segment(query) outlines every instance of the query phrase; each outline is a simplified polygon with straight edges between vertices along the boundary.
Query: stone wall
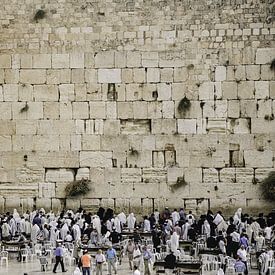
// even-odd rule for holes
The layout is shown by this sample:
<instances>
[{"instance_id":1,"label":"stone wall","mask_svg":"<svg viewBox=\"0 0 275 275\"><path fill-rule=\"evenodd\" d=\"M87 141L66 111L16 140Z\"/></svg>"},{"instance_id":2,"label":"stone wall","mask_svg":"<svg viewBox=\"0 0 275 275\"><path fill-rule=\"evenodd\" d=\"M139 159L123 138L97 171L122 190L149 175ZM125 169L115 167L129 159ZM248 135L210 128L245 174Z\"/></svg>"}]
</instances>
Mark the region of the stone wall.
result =
<instances>
[{"instance_id":1,"label":"stone wall","mask_svg":"<svg viewBox=\"0 0 275 275\"><path fill-rule=\"evenodd\" d=\"M0 210L16 208L23 210L34 207L59 209L63 207L114 207L118 210L148 212L154 207L185 207L199 212L209 208L221 208L229 212L238 206L250 211L260 208L267 210L273 205L261 199L260 182L275 166L275 76L274 67L275 45L274 2L267 0L191 0L159 1L76 0L36 1L30 0L12 1L2 0L3 4L0 14ZM64 190L67 183L86 177L91 180L91 191L80 199L67 198Z\"/></svg>"}]
</instances>

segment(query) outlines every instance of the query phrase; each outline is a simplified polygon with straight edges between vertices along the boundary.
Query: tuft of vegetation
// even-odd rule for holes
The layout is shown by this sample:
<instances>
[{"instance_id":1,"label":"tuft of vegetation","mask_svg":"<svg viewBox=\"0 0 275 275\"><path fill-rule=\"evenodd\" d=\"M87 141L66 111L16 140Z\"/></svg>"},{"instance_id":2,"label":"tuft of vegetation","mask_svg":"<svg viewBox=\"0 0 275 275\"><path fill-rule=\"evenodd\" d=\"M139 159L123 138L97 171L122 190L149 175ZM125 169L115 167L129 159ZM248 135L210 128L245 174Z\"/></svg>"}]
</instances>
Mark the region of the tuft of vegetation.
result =
<instances>
[{"instance_id":1,"label":"tuft of vegetation","mask_svg":"<svg viewBox=\"0 0 275 275\"><path fill-rule=\"evenodd\" d=\"M171 185L170 184L170 189L173 193L174 192L177 190L181 187L183 187L187 185L188 184L185 180L184 174L182 177L178 177L176 183Z\"/></svg>"},{"instance_id":2,"label":"tuft of vegetation","mask_svg":"<svg viewBox=\"0 0 275 275\"><path fill-rule=\"evenodd\" d=\"M275 58L274 58L271 63L270 68L272 71L275 71Z\"/></svg>"},{"instance_id":3,"label":"tuft of vegetation","mask_svg":"<svg viewBox=\"0 0 275 275\"><path fill-rule=\"evenodd\" d=\"M33 18L36 23L40 20L45 18L46 14L46 12L44 10L40 9L38 10L37 10L34 16L34 18Z\"/></svg>"},{"instance_id":4,"label":"tuft of vegetation","mask_svg":"<svg viewBox=\"0 0 275 275\"><path fill-rule=\"evenodd\" d=\"M179 114L183 117L184 117L186 113L190 108L191 107L191 103L189 99L185 96L183 99L182 98L178 105L178 108L177 109Z\"/></svg>"},{"instance_id":5,"label":"tuft of vegetation","mask_svg":"<svg viewBox=\"0 0 275 275\"><path fill-rule=\"evenodd\" d=\"M129 154L133 156L138 156L139 154L139 152L132 147L130 147L129 150Z\"/></svg>"},{"instance_id":6,"label":"tuft of vegetation","mask_svg":"<svg viewBox=\"0 0 275 275\"><path fill-rule=\"evenodd\" d=\"M263 196L266 200L275 201L275 171L271 171L266 178L262 181L261 186Z\"/></svg>"},{"instance_id":7,"label":"tuft of vegetation","mask_svg":"<svg viewBox=\"0 0 275 275\"><path fill-rule=\"evenodd\" d=\"M23 113L28 111L29 110L29 106L28 106L27 102L26 102L24 107L20 109L20 113Z\"/></svg>"},{"instance_id":8,"label":"tuft of vegetation","mask_svg":"<svg viewBox=\"0 0 275 275\"><path fill-rule=\"evenodd\" d=\"M274 115L272 114L270 115L265 115L264 118L265 120L270 121L274 120Z\"/></svg>"},{"instance_id":9,"label":"tuft of vegetation","mask_svg":"<svg viewBox=\"0 0 275 275\"><path fill-rule=\"evenodd\" d=\"M81 180L74 181L68 184L65 189L66 196L71 197L76 197L78 196L87 194L87 193L90 189L89 185L91 182L90 180L82 178Z\"/></svg>"},{"instance_id":10,"label":"tuft of vegetation","mask_svg":"<svg viewBox=\"0 0 275 275\"><path fill-rule=\"evenodd\" d=\"M208 147L208 149L206 151L206 155L210 157L212 157L213 153L216 152L216 148L214 147Z\"/></svg>"},{"instance_id":11,"label":"tuft of vegetation","mask_svg":"<svg viewBox=\"0 0 275 275\"><path fill-rule=\"evenodd\" d=\"M194 69L194 65L193 64L189 64L187 67L188 70L193 70Z\"/></svg>"}]
</instances>

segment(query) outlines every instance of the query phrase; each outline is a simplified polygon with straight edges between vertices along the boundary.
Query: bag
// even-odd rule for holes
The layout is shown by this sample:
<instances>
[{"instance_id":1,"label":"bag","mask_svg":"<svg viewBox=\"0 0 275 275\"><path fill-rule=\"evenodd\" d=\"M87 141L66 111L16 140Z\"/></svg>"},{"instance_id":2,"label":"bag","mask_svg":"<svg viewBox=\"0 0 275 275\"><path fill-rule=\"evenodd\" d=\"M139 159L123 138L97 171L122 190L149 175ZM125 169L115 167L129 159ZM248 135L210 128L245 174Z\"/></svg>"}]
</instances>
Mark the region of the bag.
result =
<instances>
[{"instance_id":1,"label":"bag","mask_svg":"<svg viewBox=\"0 0 275 275\"><path fill-rule=\"evenodd\" d=\"M79 267L76 267L73 273L73 275L81 275L81 271L80 271Z\"/></svg>"}]
</instances>

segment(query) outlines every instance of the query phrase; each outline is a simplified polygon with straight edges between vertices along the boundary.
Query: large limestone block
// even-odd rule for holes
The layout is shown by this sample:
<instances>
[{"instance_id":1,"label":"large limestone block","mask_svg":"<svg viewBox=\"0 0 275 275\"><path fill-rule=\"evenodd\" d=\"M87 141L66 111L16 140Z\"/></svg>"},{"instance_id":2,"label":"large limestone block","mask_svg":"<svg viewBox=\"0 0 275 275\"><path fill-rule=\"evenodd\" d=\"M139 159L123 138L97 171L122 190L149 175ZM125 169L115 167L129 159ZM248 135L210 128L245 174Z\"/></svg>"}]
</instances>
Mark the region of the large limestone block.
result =
<instances>
[{"instance_id":1,"label":"large limestone block","mask_svg":"<svg viewBox=\"0 0 275 275\"><path fill-rule=\"evenodd\" d=\"M237 183L253 183L254 173L254 169L252 168L236 168L236 179Z\"/></svg>"},{"instance_id":2,"label":"large limestone block","mask_svg":"<svg viewBox=\"0 0 275 275\"><path fill-rule=\"evenodd\" d=\"M4 84L3 87L3 97L4 101L8 102L9 101L14 101L14 102L18 101L18 90L19 86L15 84Z\"/></svg>"},{"instance_id":3,"label":"large limestone block","mask_svg":"<svg viewBox=\"0 0 275 275\"><path fill-rule=\"evenodd\" d=\"M249 80L259 80L260 78L260 66L258 65L246 65L246 79Z\"/></svg>"},{"instance_id":4,"label":"large limestone block","mask_svg":"<svg viewBox=\"0 0 275 275\"><path fill-rule=\"evenodd\" d=\"M178 119L177 122L178 133L183 134L196 134L196 119Z\"/></svg>"},{"instance_id":5,"label":"large limestone block","mask_svg":"<svg viewBox=\"0 0 275 275\"><path fill-rule=\"evenodd\" d=\"M137 67L137 68L141 67L141 53L139 52L127 52L127 57L126 66L129 68L133 67Z\"/></svg>"},{"instance_id":6,"label":"large limestone block","mask_svg":"<svg viewBox=\"0 0 275 275\"><path fill-rule=\"evenodd\" d=\"M219 174L217 169L213 168L204 168L202 171L202 178L204 183L215 183L219 182Z\"/></svg>"},{"instance_id":7,"label":"large limestone block","mask_svg":"<svg viewBox=\"0 0 275 275\"><path fill-rule=\"evenodd\" d=\"M70 55L68 54L52 54L52 68L56 69L60 69L69 68L70 64Z\"/></svg>"},{"instance_id":8,"label":"large limestone block","mask_svg":"<svg viewBox=\"0 0 275 275\"><path fill-rule=\"evenodd\" d=\"M11 68L11 55L0 55L0 68Z\"/></svg>"},{"instance_id":9,"label":"large limestone block","mask_svg":"<svg viewBox=\"0 0 275 275\"><path fill-rule=\"evenodd\" d=\"M146 72L144 68L136 68L138 69L133 69L133 81L136 83L145 83L146 81Z\"/></svg>"},{"instance_id":10,"label":"large limestone block","mask_svg":"<svg viewBox=\"0 0 275 275\"><path fill-rule=\"evenodd\" d=\"M105 102L100 102L93 101L89 102L90 112L90 118L100 118L105 119L106 117L106 106Z\"/></svg>"},{"instance_id":11,"label":"large limestone block","mask_svg":"<svg viewBox=\"0 0 275 275\"><path fill-rule=\"evenodd\" d=\"M88 119L89 117L89 107L88 102L74 102L72 103L73 111L73 118L76 119Z\"/></svg>"},{"instance_id":12,"label":"large limestone block","mask_svg":"<svg viewBox=\"0 0 275 275\"><path fill-rule=\"evenodd\" d=\"M21 55L20 56L20 64L21 68L27 68L25 69L29 68L28 69L32 68L33 64L32 59L32 55L30 54L23 54Z\"/></svg>"},{"instance_id":13,"label":"large limestone block","mask_svg":"<svg viewBox=\"0 0 275 275\"><path fill-rule=\"evenodd\" d=\"M228 103L228 117L231 118L239 118L240 116L240 101L238 100L229 100Z\"/></svg>"},{"instance_id":14,"label":"large limestone block","mask_svg":"<svg viewBox=\"0 0 275 275\"><path fill-rule=\"evenodd\" d=\"M164 153L163 151L153 151L153 156L152 163L153 167L163 167L165 166L165 162Z\"/></svg>"},{"instance_id":15,"label":"large limestone block","mask_svg":"<svg viewBox=\"0 0 275 275\"><path fill-rule=\"evenodd\" d=\"M170 83L161 83L157 84L157 89L158 95L157 99L161 101L168 100L172 99L171 98L171 89L172 87Z\"/></svg>"},{"instance_id":16,"label":"large limestone block","mask_svg":"<svg viewBox=\"0 0 275 275\"><path fill-rule=\"evenodd\" d=\"M57 86L53 85L36 85L35 84L33 93L34 97L34 100L37 101L58 101L59 97L59 95Z\"/></svg>"},{"instance_id":17,"label":"large limestone block","mask_svg":"<svg viewBox=\"0 0 275 275\"><path fill-rule=\"evenodd\" d=\"M34 136L34 150L39 151L58 151L59 149L59 142L58 135L38 135Z\"/></svg>"},{"instance_id":18,"label":"large limestone block","mask_svg":"<svg viewBox=\"0 0 275 275\"><path fill-rule=\"evenodd\" d=\"M154 101L152 102L148 102L148 118L151 119L158 119L162 118L162 103L158 101Z\"/></svg>"},{"instance_id":19,"label":"large limestone block","mask_svg":"<svg viewBox=\"0 0 275 275\"><path fill-rule=\"evenodd\" d=\"M121 181L121 169L119 168L106 168L104 171L104 181L106 184L110 183L115 182L117 183Z\"/></svg>"},{"instance_id":20,"label":"large limestone block","mask_svg":"<svg viewBox=\"0 0 275 275\"><path fill-rule=\"evenodd\" d=\"M15 121L4 120L0 120L0 135L15 135L16 131L16 126Z\"/></svg>"},{"instance_id":21,"label":"large limestone block","mask_svg":"<svg viewBox=\"0 0 275 275\"><path fill-rule=\"evenodd\" d=\"M274 172L274 168L257 168L259 169L255 169L255 181L257 182L261 182L267 177L270 172Z\"/></svg>"},{"instance_id":22,"label":"large limestone block","mask_svg":"<svg viewBox=\"0 0 275 275\"><path fill-rule=\"evenodd\" d=\"M264 64L271 63L271 62L275 55L275 48L258 48L256 52L256 64Z\"/></svg>"},{"instance_id":23,"label":"large limestone block","mask_svg":"<svg viewBox=\"0 0 275 275\"><path fill-rule=\"evenodd\" d=\"M264 168L273 167L273 152L269 150L262 151L250 150L245 150L244 153L244 158L246 166L246 167L259 168Z\"/></svg>"},{"instance_id":24,"label":"large limestone block","mask_svg":"<svg viewBox=\"0 0 275 275\"><path fill-rule=\"evenodd\" d=\"M120 120L108 120L104 121L104 135L110 136L114 135L115 136L120 134Z\"/></svg>"},{"instance_id":25,"label":"large limestone block","mask_svg":"<svg viewBox=\"0 0 275 275\"><path fill-rule=\"evenodd\" d=\"M74 84L61 84L60 86L59 84L59 89L60 97L59 101L62 102L67 102L74 101L75 99Z\"/></svg>"},{"instance_id":26,"label":"large limestone block","mask_svg":"<svg viewBox=\"0 0 275 275\"><path fill-rule=\"evenodd\" d=\"M275 81L270 81L270 98L275 99Z\"/></svg>"},{"instance_id":27,"label":"large limestone block","mask_svg":"<svg viewBox=\"0 0 275 275\"><path fill-rule=\"evenodd\" d=\"M20 210L18 209L19 214L21 212L22 214L26 212L28 210L33 209L35 204L34 202L34 198L21 198L20 201L21 206Z\"/></svg>"},{"instance_id":28,"label":"large limestone block","mask_svg":"<svg viewBox=\"0 0 275 275\"><path fill-rule=\"evenodd\" d=\"M133 118L133 103L131 102L118 102L117 107L118 118L123 119L128 119Z\"/></svg>"},{"instance_id":29,"label":"large limestone block","mask_svg":"<svg viewBox=\"0 0 275 275\"><path fill-rule=\"evenodd\" d=\"M263 118L253 118L251 121L251 133L260 133L264 134L269 133L275 133L275 120L267 120Z\"/></svg>"},{"instance_id":30,"label":"large limestone block","mask_svg":"<svg viewBox=\"0 0 275 275\"><path fill-rule=\"evenodd\" d=\"M140 168L147 167L151 167L152 165L152 153L151 151L147 151L143 150L144 151L139 151L138 154L132 154L130 151L127 156L127 161L128 167L142 167Z\"/></svg>"},{"instance_id":31,"label":"large limestone block","mask_svg":"<svg viewBox=\"0 0 275 275\"><path fill-rule=\"evenodd\" d=\"M152 134L171 134L176 133L176 120L174 119L153 119L152 122Z\"/></svg>"},{"instance_id":32,"label":"large limestone block","mask_svg":"<svg viewBox=\"0 0 275 275\"><path fill-rule=\"evenodd\" d=\"M103 152L95 151L97 152L85 151L81 151L80 154L80 166L95 167L112 167L112 152Z\"/></svg>"},{"instance_id":33,"label":"large limestone block","mask_svg":"<svg viewBox=\"0 0 275 275\"><path fill-rule=\"evenodd\" d=\"M202 100L213 100L214 98L214 83L212 82L204 82L200 85L199 90L199 99Z\"/></svg>"},{"instance_id":34,"label":"large limestone block","mask_svg":"<svg viewBox=\"0 0 275 275\"><path fill-rule=\"evenodd\" d=\"M7 119L11 119L12 117L12 107L10 102L0 102L0 119L6 120Z\"/></svg>"},{"instance_id":35,"label":"large limestone block","mask_svg":"<svg viewBox=\"0 0 275 275\"><path fill-rule=\"evenodd\" d=\"M36 183L34 184L27 184L22 185L16 184L18 185L10 184L1 184L0 187L0 191L3 196L7 198L12 198L12 200L17 200L16 197L26 198L31 197L36 197L38 194L38 184Z\"/></svg>"},{"instance_id":36,"label":"large limestone block","mask_svg":"<svg viewBox=\"0 0 275 275\"><path fill-rule=\"evenodd\" d=\"M45 180L48 182L70 182L74 180L74 174L73 170L67 169L48 169L46 172L45 176Z\"/></svg>"},{"instance_id":37,"label":"large limestone block","mask_svg":"<svg viewBox=\"0 0 275 275\"><path fill-rule=\"evenodd\" d=\"M254 94L255 90L254 81L240 81L242 82L238 83L238 97L241 99L252 99L254 98Z\"/></svg>"},{"instance_id":38,"label":"large limestone block","mask_svg":"<svg viewBox=\"0 0 275 275\"><path fill-rule=\"evenodd\" d=\"M46 83L46 70L44 69L32 69L34 70L27 69L23 69L21 70L20 71L20 82L24 84L42 84Z\"/></svg>"},{"instance_id":39,"label":"large limestone block","mask_svg":"<svg viewBox=\"0 0 275 275\"><path fill-rule=\"evenodd\" d=\"M36 161L37 165L41 165L42 167L57 168L68 168L66 167L74 168L78 168L79 166L79 152L65 152L59 151L57 152L40 152L35 154L32 158L32 160Z\"/></svg>"},{"instance_id":40,"label":"large limestone block","mask_svg":"<svg viewBox=\"0 0 275 275\"><path fill-rule=\"evenodd\" d=\"M215 103L215 117L220 118L225 118L227 117L228 101L226 100L216 100Z\"/></svg>"},{"instance_id":41,"label":"large limestone block","mask_svg":"<svg viewBox=\"0 0 275 275\"><path fill-rule=\"evenodd\" d=\"M27 84L25 85L20 85L19 88L19 92L18 90L19 96L19 101L32 101L33 99L33 85Z\"/></svg>"},{"instance_id":42,"label":"large limestone block","mask_svg":"<svg viewBox=\"0 0 275 275\"><path fill-rule=\"evenodd\" d=\"M55 197L55 183L51 182L46 182L48 183L41 182L43 183L39 183L39 197L42 198L51 198Z\"/></svg>"},{"instance_id":43,"label":"large limestone block","mask_svg":"<svg viewBox=\"0 0 275 275\"><path fill-rule=\"evenodd\" d=\"M208 133L226 133L227 129L226 122L226 120L222 118L221 119L211 118L212 119L208 119L207 128Z\"/></svg>"},{"instance_id":44,"label":"large limestone block","mask_svg":"<svg viewBox=\"0 0 275 275\"><path fill-rule=\"evenodd\" d=\"M12 143L11 136L7 135L1 135L0 138L0 151L6 152L7 151L11 151L12 149Z\"/></svg>"},{"instance_id":45,"label":"large limestone block","mask_svg":"<svg viewBox=\"0 0 275 275\"><path fill-rule=\"evenodd\" d=\"M215 69L215 81L225 81L226 79L226 67L224 66L217 66Z\"/></svg>"},{"instance_id":46,"label":"large limestone block","mask_svg":"<svg viewBox=\"0 0 275 275\"><path fill-rule=\"evenodd\" d=\"M113 51L104 51L97 53L95 56L95 67L98 68L114 68L115 62L115 52ZM113 83L115 82L111 82L109 83Z\"/></svg>"},{"instance_id":47,"label":"large limestone block","mask_svg":"<svg viewBox=\"0 0 275 275\"><path fill-rule=\"evenodd\" d=\"M162 108L163 118L174 118L175 114L175 106L174 101L163 101L162 104Z\"/></svg>"},{"instance_id":48,"label":"large limestone block","mask_svg":"<svg viewBox=\"0 0 275 275\"><path fill-rule=\"evenodd\" d=\"M37 54L33 55L33 68L38 69L42 69L51 68L51 55L49 54Z\"/></svg>"},{"instance_id":49,"label":"large limestone block","mask_svg":"<svg viewBox=\"0 0 275 275\"><path fill-rule=\"evenodd\" d=\"M184 170L183 168L173 167L168 167L167 170L167 182L173 183L177 182L177 181L179 177L183 177L184 175Z\"/></svg>"},{"instance_id":50,"label":"large limestone block","mask_svg":"<svg viewBox=\"0 0 275 275\"><path fill-rule=\"evenodd\" d=\"M147 71L147 82L150 83L158 83L160 80L160 70L157 68L148 68Z\"/></svg>"},{"instance_id":51,"label":"large limestone block","mask_svg":"<svg viewBox=\"0 0 275 275\"><path fill-rule=\"evenodd\" d=\"M147 102L143 101L136 101L134 102L133 103L133 107L134 119L146 119L148 116L148 106Z\"/></svg>"},{"instance_id":52,"label":"large limestone block","mask_svg":"<svg viewBox=\"0 0 275 275\"><path fill-rule=\"evenodd\" d=\"M143 168L142 170L142 174L143 182L146 183L164 183L166 182L167 172L165 169L159 168Z\"/></svg>"},{"instance_id":53,"label":"large limestone block","mask_svg":"<svg viewBox=\"0 0 275 275\"><path fill-rule=\"evenodd\" d=\"M257 117L263 117L268 120L271 119L272 119L272 100L258 100L257 103Z\"/></svg>"},{"instance_id":54,"label":"large limestone block","mask_svg":"<svg viewBox=\"0 0 275 275\"><path fill-rule=\"evenodd\" d=\"M101 83L121 83L121 69L99 69L98 72L98 82Z\"/></svg>"},{"instance_id":55,"label":"large limestone block","mask_svg":"<svg viewBox=\"0 0 275 275\"><path fill-rule=\"evenodd\" d=\"M5 83L10 84L18 84L19 80L19 71L18 69L14 70L16 69L5 69ZM1 84L1 79L0 82Z\"/></svg>"},{"instance_id":56,"label":"large limestone block","mask_svg":"<svg viewBox=\"0 0 275 275\"><path fill-rule=\"evenodd\" d=\"M39 209L44 208L46 212L47 210L47 212L51 210L53 210L54 211L52 207L52 203L51 198L37 198L36 201L36 208Z\"/></svg>"},{"instance_id":57,"label":"large limestone block","mask_svg":"<svg viewBox=\"0 0 275 275\"><path fill-rule=\"evenodd\" d=\"M237 99L237 83L232 81L233 82L222 82L222 95L223 99Z\"/></svg>"},{"instance_id":58,"label":"large limestone block","mask_svg":"<svg viewBox=\"0 0 275 275\"><path fill-rule=\"evenodd\" d=\"M16 169L16 177L19 183L36 183L44 181L44 177L45 171L43 168L37 167L33 166L35 167L29 166L31 167L21 167Z\"/></svg>"},{"instance_id":59,"label":"large limestone block","mask_svg":"<svg viewBox=\"0 0 275 275\"><path fill-rule=\"evenodd\" d=\"M98 135L82 135L82 141L81 139L82 147L81 145L82 150L87 151L93 151L100 150L100 136Z\"/></svg>"},{"instance_id":60,"label":"large limestone block","mask_svg":"<svg viewBox=\"0 0 275 275\"><path fill-rule=\"evenodd\" d=\"M80 52L76 52L78 53L71 53L70 56L70 68L84 68L84 53Z\"/></svg>"},{"instance_id":61,"label":"large limestone block","mask_svg":"<svg viewBox=\"0 0 275 275\"><path fill-rule=\"evenodd\" d=\"M269 82L267 81L256 81L255 84L255 98L258 99L265 99L269 97ZM272 90L270 86L270 88L270 93ZM275 92L275 86L274 88L274 94ZM272 99L272 96L271 97Z\"/></svg>"},{"instance_id":62,"label":"large limestone block","mask_svg":"<svg viewBox=\"0 0 275 275\"><path fill-rule=\"evenodd\" d=\"M121 171L121 183L123 184L136 183L140 183L142 180L142 170L139 168L122 168Z\"/></svg>"},{"instance_id":63,"label":"large limestone block","mask_svg":"<svg viewBox=\"0 0 275 275\"><path fill-rule=\"evenodd\" d=\"M121 133L125 135L137 135L148 134L150 133L151 125L151 121L149 120L142 119L138 119L136 120L121 120Z\"/></svg>"}]
</instances>

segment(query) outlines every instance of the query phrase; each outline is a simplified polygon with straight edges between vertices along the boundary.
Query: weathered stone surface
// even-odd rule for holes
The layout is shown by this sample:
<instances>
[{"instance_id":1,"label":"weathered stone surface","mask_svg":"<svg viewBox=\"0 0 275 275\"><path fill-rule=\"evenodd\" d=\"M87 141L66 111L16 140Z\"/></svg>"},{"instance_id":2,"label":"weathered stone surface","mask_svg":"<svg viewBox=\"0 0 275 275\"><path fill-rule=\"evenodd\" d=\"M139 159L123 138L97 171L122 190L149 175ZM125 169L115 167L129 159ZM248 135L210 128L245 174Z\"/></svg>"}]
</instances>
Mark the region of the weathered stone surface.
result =
<instances>
[{"instance_id":1,"label":"weathered stone surface","mask_svg":"<svg viewBox=\"0 0 275 275\"><path fill-rule=\"evenodd\" d=\"M86 151L81 151L80 154L80 166L97 167L112 167L112 152L104 152L96 151L98 152Z\"/></svg>"}]
</instances>

